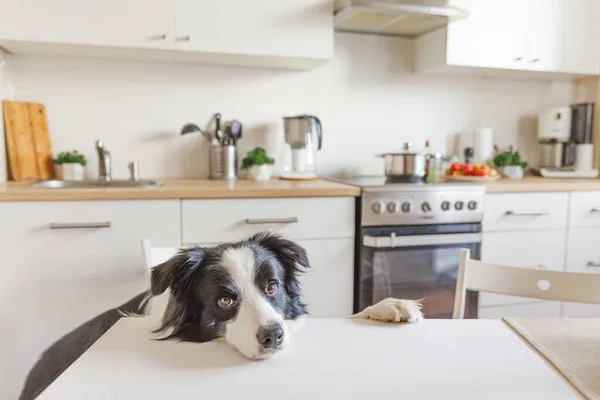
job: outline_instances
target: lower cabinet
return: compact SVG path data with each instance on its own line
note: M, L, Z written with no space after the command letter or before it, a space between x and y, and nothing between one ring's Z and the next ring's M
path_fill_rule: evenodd
M304 298L308 311L312 317L343 318L350 316L353 310L353 285L354 239L325 239L323 240L298 240L297 243L306 249L312 269L300 277Z
M600 273L600 248L599 244L600 234L600 228L575 228L569 230L568 235L567 259L566 270L570 272L587 273ZM600 318L600 305L572 303L563 303L563 317L582 318L588 317Z
M179 246L181 242L180 215L180 200L142 201L21 202L0 204L0 250L2 269L0 284L0 320L4 322L0 335L0 399L17 398L27 373L45 348L77 326L103 312L121 304L148 287L142 255L141 239L146 238L166 246Z

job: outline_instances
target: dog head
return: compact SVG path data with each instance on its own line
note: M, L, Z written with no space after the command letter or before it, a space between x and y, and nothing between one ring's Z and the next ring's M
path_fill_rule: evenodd
M304 269L310 268L305 250L296 244L277 235L262 232L245 241L205 248L197 247L182 250L168 261L155 267L151 274L151 293L158 296L169 289L170 295L158 332L169 332L164 339L174 338L185 341L202 342L223 338L247 357L254 359L263 359L286 347L290 339L290 331L285 320L294 320L306 313L297 276Z

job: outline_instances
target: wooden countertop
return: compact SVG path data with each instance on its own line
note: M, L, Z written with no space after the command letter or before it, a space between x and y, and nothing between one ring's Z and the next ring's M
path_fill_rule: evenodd
M499 180L491 182L485 184L487 193L509 193L532 192L546 192L569 191L592 191L596 190L600 191L600 179L557 179L545 178L537 176L527 176L522 179L511 179L503 178Z
M262 182L247 180L240 180L232 182L224 181L192 179L179 179L175 180L159 180L164 184L159 187L133 188L96 188L74 189L34 189L27 186L32 182L24 183L8 183L0 186L0 201L46 201L69 200L121 200L144 199L204 199L227 198L274 198L297 197L350 197L361 196L360 188L322 180L306 181L273 180Z

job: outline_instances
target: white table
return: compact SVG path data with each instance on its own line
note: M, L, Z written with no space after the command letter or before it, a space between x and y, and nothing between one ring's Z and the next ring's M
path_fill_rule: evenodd
M292 339L292 346L287 352L265 361L249 361L222 342L199 344L151 341L147 338L156 321L150 318L122 319L97 342L40 396L40 400L61 399L166 399L170 398L201 399L439 399L558 399L562 400L579 398L573 389L539 356L500 320L425 320L416 324L393 325L351 320L308 320L305 325Z

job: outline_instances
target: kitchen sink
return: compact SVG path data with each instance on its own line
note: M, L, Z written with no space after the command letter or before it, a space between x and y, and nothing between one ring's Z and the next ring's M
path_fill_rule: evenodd
M161 182L153 180L133 180L128 179L124 180L112 180L108 181L102 180L66 181L60 180L47 180L34 183L29 186L32 188L55 189L69 189L92 188L137 188L163 186Z

